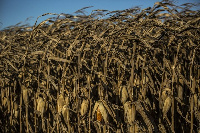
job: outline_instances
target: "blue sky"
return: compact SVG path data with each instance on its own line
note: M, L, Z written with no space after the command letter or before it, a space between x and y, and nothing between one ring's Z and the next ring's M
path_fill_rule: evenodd
M150 6L152 7L154 3L162 0L0 0L0 30L8 26L14 25L20 22L28 23L31 25L33 25L37 17L45 13L67 13L72 14L79 9L89 6L95 6L89 10L100 9L105 9L110 11L127 9L136 6L140 6L142 9ZM199 2L199 0L175 0L176 4L178 5L189 2L195 3L193 2ZM39 19L39 23L40 22L48 17L52 17L50 16L45 17ZM25 22L26 18L30 18L29 20ZM90 13L89 11L88 14Z

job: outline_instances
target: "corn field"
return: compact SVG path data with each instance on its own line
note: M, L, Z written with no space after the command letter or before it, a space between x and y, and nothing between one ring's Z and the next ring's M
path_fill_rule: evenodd
M34 26L15 26L0 31L0 125L1 132L23 132L30 133L34 132L89 133L134 133L147 132L151 133L155 132L166 133L171 132L200 133L200 17L200 10L190 10L191 4L188 3L181 6L177 6L168 1L156 2L153 6L142 10L138 7L118 11L94 10L87 16L84 11L88 6L77 11L76 15L47 13L38 17ZM39 18L47 15L53 16L37 24Z

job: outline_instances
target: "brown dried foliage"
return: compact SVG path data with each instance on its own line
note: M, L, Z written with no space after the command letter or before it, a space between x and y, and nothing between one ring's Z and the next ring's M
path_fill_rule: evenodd
M148 8L141 11L138 7L130 9L119 11L94 10L90 15L85 15L82 9L77 11L78 15L60 14L47 14L41 15L57 15L57 17L48 19L32 27L15 26L0 31L0 86L1 90L0 109L0 130L3 132L184 132L198 132L200 125L200 79L200 19L199 10L193 11L187 8L188 4L178 7L169 2L157 2L152 8Z

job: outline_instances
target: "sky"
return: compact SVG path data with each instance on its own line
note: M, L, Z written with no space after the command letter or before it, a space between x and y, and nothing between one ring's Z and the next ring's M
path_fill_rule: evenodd
M37 17L45 13L55 13L59 14L61 13L72 14L76 11L84 7L90 6L94 6L88 10L102 9L111 11L116 10L122 10L131 8L136 6L140 6L143 9L149 7L153 7L154 3L162 0L0 0L0 30L4 29L5 27L12 26L20 22L24 22L21 24L25 24L29 23L30 25L34 25L35 21L36 21ZM180 5L184 3L190 2L192 3L199 2L199 0L175 0L176 5ZM46 16L46 18L45 17L39 18L38 22L40 22L48 18L53 16ZM89 11L88 14L90 13ZM28 20L26 19L29 18Z

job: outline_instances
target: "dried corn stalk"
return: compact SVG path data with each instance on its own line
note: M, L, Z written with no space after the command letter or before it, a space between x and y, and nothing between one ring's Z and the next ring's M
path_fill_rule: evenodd
M1 91L0 108L0 131L7 132L101 132L198 132L200 103L199 100L200 93L199 84L200 75L199 62L200 57L199 42L200 33L199 28L200 21L199 10L191 10L192 4L188 3L177 7L172 1L163 1L161 2L156 2L152 7L141 10L137 7L119 11L94 10L88 15L83 11L89 7L77 11L78 14L63 14L47 13L38 17L33 27L16 25L12 27L6 28L0 31L0 87ZM41 16L54 15L38 24L37 21Z

